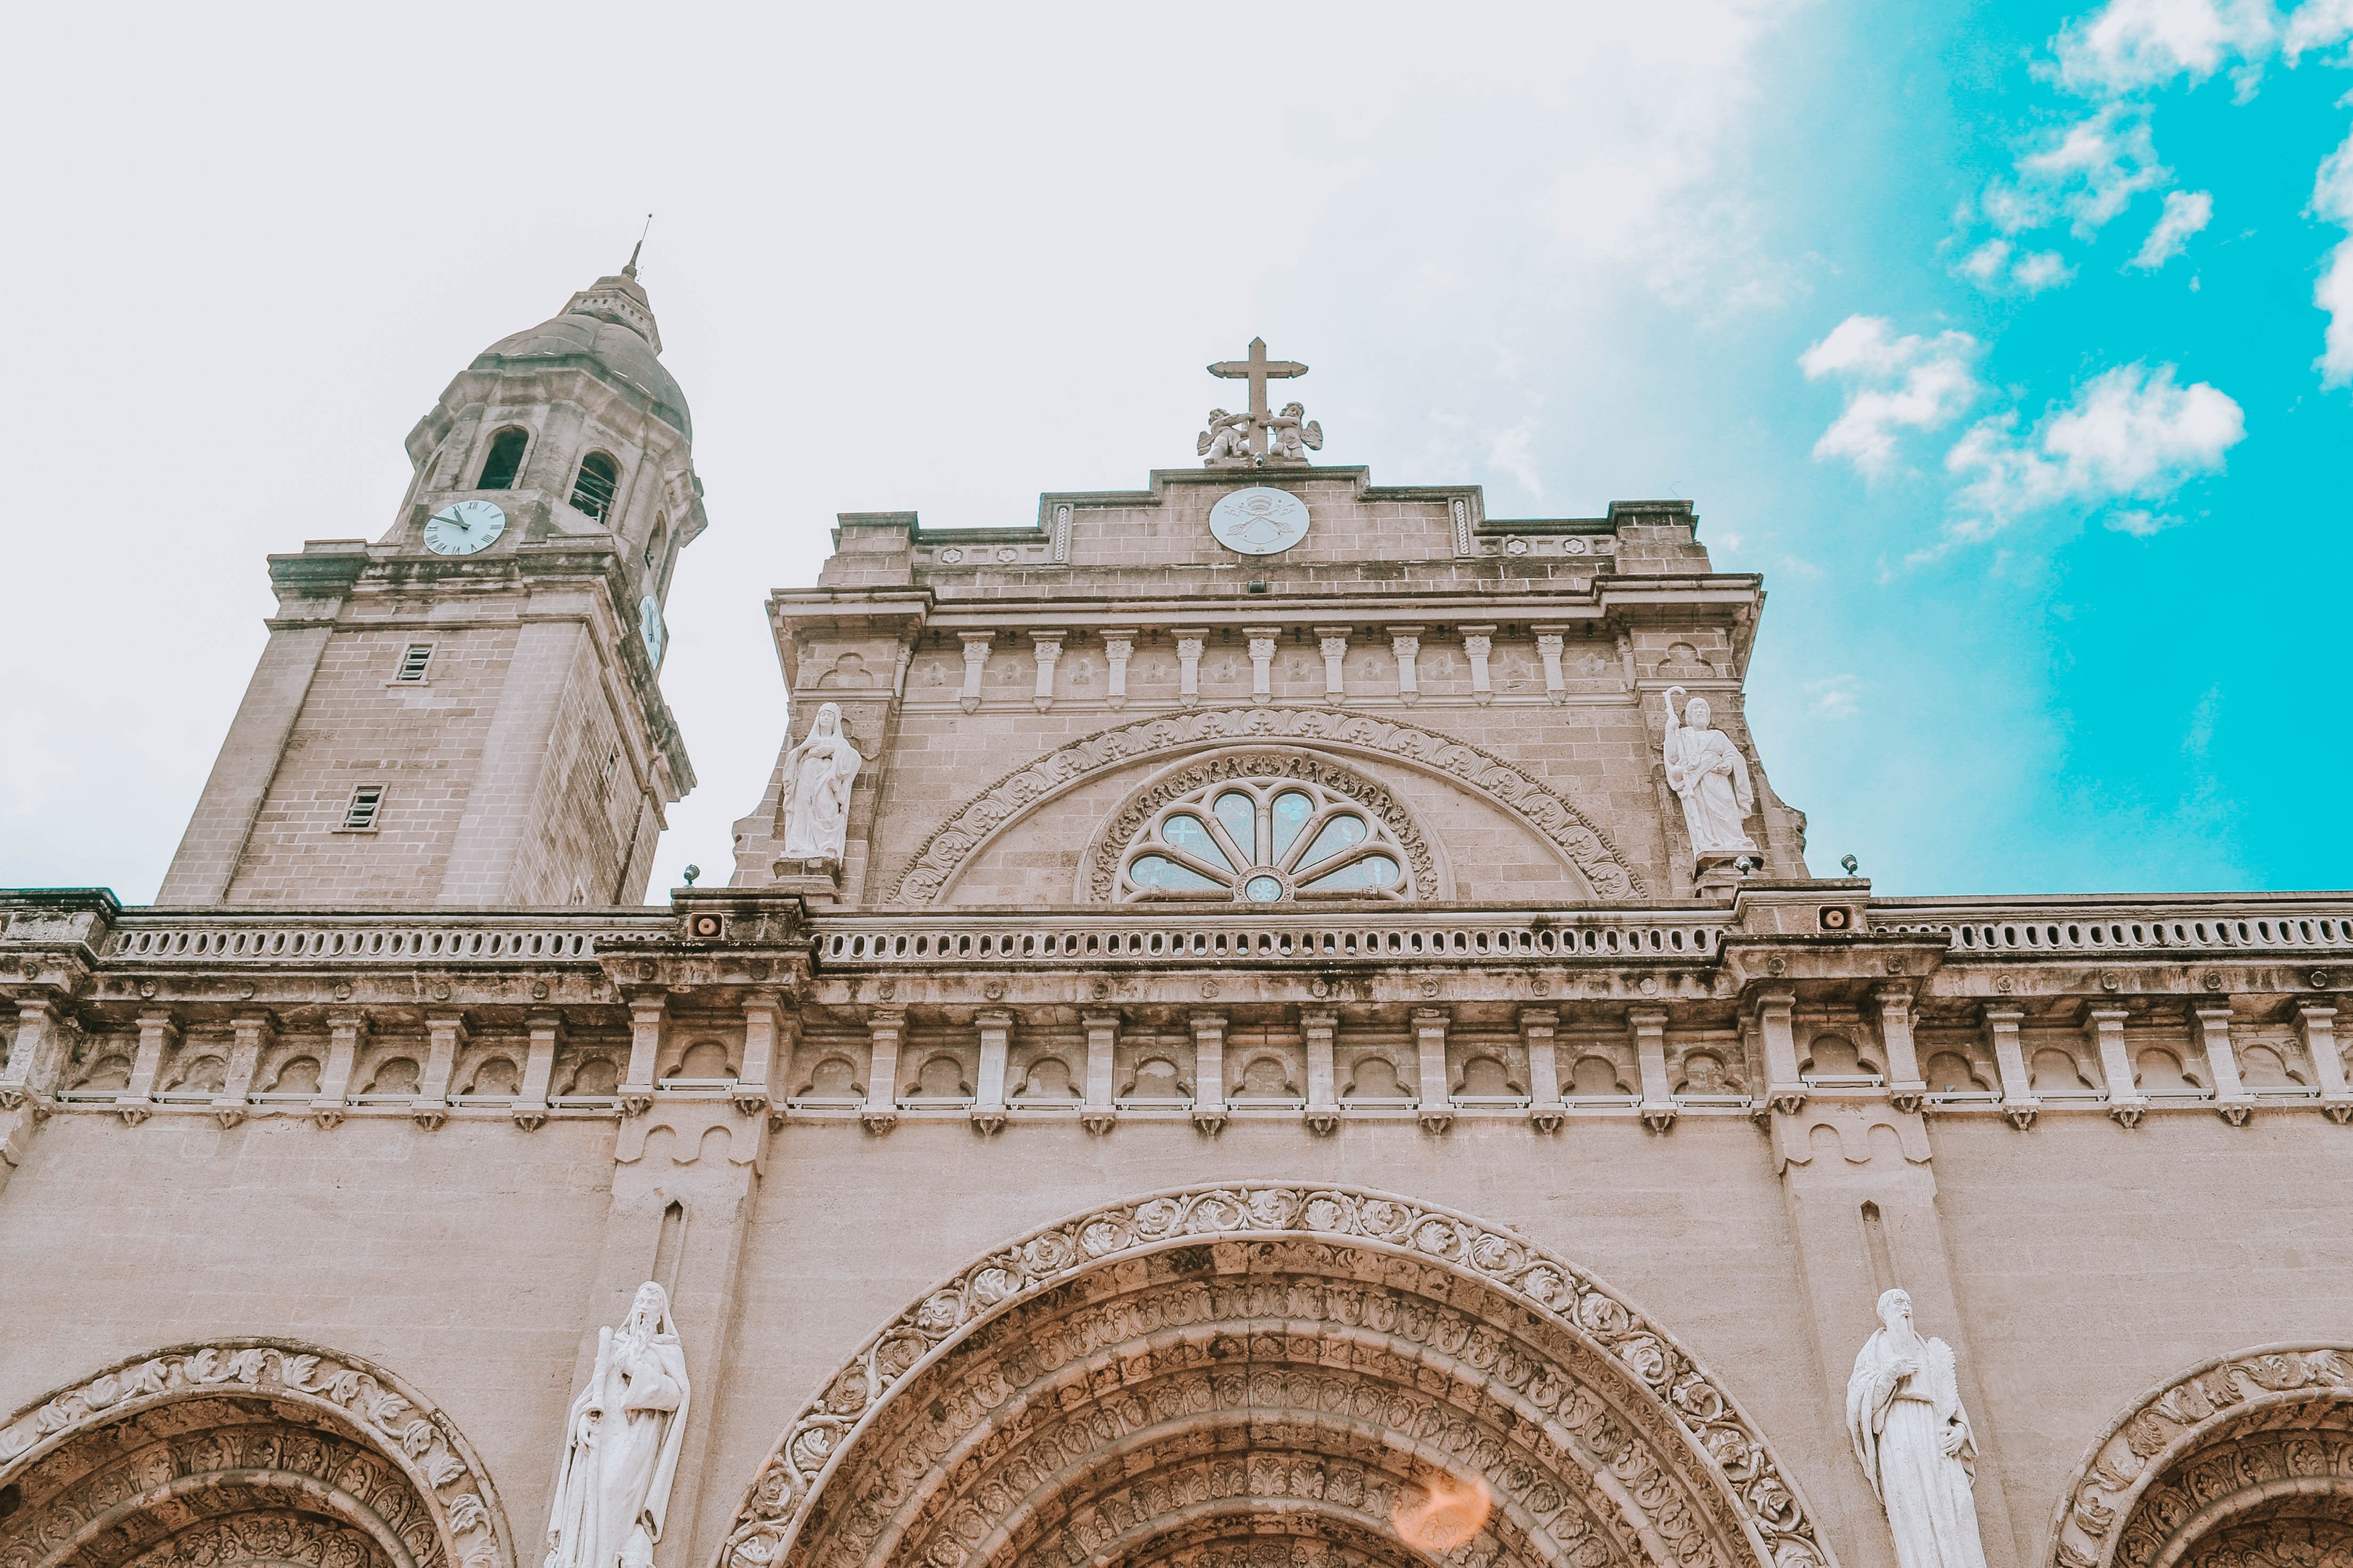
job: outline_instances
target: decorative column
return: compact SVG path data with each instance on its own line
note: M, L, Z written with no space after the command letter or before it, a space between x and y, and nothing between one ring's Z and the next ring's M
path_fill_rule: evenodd
M1138 636L1136 627L1107 628L1103 632L1107 659L1107 702L1113 710L1124 708L1127 700L1126 686L1127 667L1133 654L1134 638Z
M2147 1109L2147 1100L2137 1089L2125 1035L2125 1026L2129 1015L2124 1008L2089 1008L2085 1016L2098 1053L2108 1101L2108 1114L2123 1127L2135 1127Z
M2024 1013L2019 1008L1988 1007L1984 1015L1992 1043L2003 1095L2002 1107L2005 1119L2021 1131L2032 1125L2040 1106L2032 1090L2031 1076L2023 1057L2021 1031Z
M159 1012L139 1015L140 1042L128 1084L116 1100L118 1113L127 1124L137 1125L150 1114L153 1093L166 1053L180 1041L181 1032L177 1018L170 1012Z
M1324 667L1325 700L1335 707L1345 702L1344 662L1348 642L1348 628L1342 626L1315 626Z
M666 992L657 991L630 996L628 1003L632 1024L632 1045L624 1079L619 1093L625 1116L638 1116L650 1108L667 1000Z
M1393 651L1398 665L1398 696L1400 700L1409 703L1417 702L1419 696L1416 663L1422 626L1415 626L1390 627Z
M549 1099L555 1055L563 1040L563 1022L560 1015L536 1014L527 1016L528 1045L525 1066L516 1099L510 1108L511 1120L527 1131L543 1125L549 1112Z
M743 1006L746 1040L736 1083L730 1096L739 1112L748 1115L765 1110L780 1101L773 1080L778 1068L788 1064L779 1048L780 1032L789 1026L785 1017L781 995L771 990L753 990L746 994Z
M986 1136L1000 1131L1007 1118L1005 1090L1012 1015L1000 1011L977 1014L975 1018L980 1044L976 1097L969 1117L973 1127Z
M1773 993L1761 995L1757 1002L1757 1019L1767 1075L1767 1100L1773 1110L1792 1115L1802 1107L1807 1096L1796 1056L1792 1018L1795 998L1792 993Z
M1558 1015L1555 1010L1526 1008L1520 1011L1518 1021L1529 1064L1531 1100L1531 1122L1535 1131L1548 1132L1558 1130L1565 1121L1565 1110L1560 1099L1556 1047Z
M1493 694L1490 677L1489 660L1492 648L1492 635L1495 629L1493 626L1461 627L1465 649L1470 663L1472 698L1475 703L1484 706L1492 701Z
M2212 1079L2219 1115L2233 1126L2244 1126L2249 1119L2255 1100L2245 1089L2237 1067L2231 1035L2232 1009L2224 1005L2195 1009L2195 1014L2200 1042Z
M1251 701L1262 706L1271 702L1271 665L1276 649L1279 627L1244 627L1252 669Z
M1206 636L1206 628L1178 628L1175 631L1180 665L1179 698L1184 706L1198 706L1199 663Z
M1213 1135L1221 1131L1229 1116L1223 1084L1224 1048L1228 1019L1221 1015L1194 1014L1189 1021L1196 1044L1196 1088L1192 1119L1198 1129Z
M1564 636L1562 627L1539 626L1535 628L1537 647L1544 669L1547 696L1553 703L1565 702L1566 685L1562 664Z
M2353 1092L2348 1092L2341 1051L2335 1036L2336 1007L2316 1003L2297 1004L2298 1032L2320 1089L2322 1109L2340 1125L2353 1116Z
M365 1041L370 1021L364 1013L353 1011L329 1014L329 1047L321 1079L320 1090L310 1108L311 1120L322 1128L332 1129L339 1125L345 1114L359 1047ZM142 1032L147 1020L142 1019Z
M233 1039L227 1065L222 1090L213 1101L212 1110L223 1127L235 1127L244 1119L261 1053L274 1041L274 1019L265 1013L232 1018Z
M1918 1110L1927 1088L1920 1074L1914 1035L1911 994L1905 988L1891 986L1875 992L1892 1103L1896 1110L1908 1112Z
M985 670L994 635L987 632L966 632L959 634L963 647L965 676L959 702L963 710L968 713L975 711L982 701Z
M905 1036L904 1010L885 1008L870 1011L867 1018L871 1040L866 1104L860 1119L869 1131L879 1134L888 1131L895 1123L897 1082L900 1053Z
M1416 1009L1412 1015L1419 1062L1419 1121L1425 1131L1438 1134L1448 1131L1453 1119L1446 1048L1450 1015L1442 1009Z
M1086 1081L1080 1121L1089 1134L1101 1135L1110 1131L1116 1122L1115 1087L1115 1055L1120 1016L1115 1013L1084 1015L1082 1021L1087 1036Z
M38 1096L50 1089L66 1053L63 1019L56 1001L46 995L30 995L18 999L18 1020L14 1041L0 1069L0 1107L15 1110L30 1100L38 1107Z
M449 1108L448 1097L458 1050L468 1041L469 1034L462 1014L427 1015L428 1050L417 1097L412 1105L411 1117L427 1129L438 1129L446 1120ZM651 1065L647 1064L649 1084Z
M1340 1109L1336 1096L1335 1064L1335 1014L1302 1014L1301 1026L1307 1061L1305 1122L1312 1133L1327 1136L1336 1129Z
M1054 701L1054 672L1061 649L1061 642L1066 634L1063 630L1030 631L1036 668L1034 702L1039 712L1050 710Z
M1635 1008L1629 1010L1628 1020L1635 1047L1641 1094L1640 1114L1646 1126L1654 1132L1663 1133L1671 1129L1678 1114L1666 1064L1663 1039L1668 1015L1662 1008Z

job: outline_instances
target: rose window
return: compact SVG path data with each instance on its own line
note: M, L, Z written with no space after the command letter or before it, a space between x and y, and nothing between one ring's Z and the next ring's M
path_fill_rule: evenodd
M1127 850L1121 862L1120 898L1126 900L1220 900L1268 905L1295 899L1367 897L1401 900L1414 897L1408 858L1388 829L1354 800L1316 784L1277 779L1220 783L1182 797L1156 814Z

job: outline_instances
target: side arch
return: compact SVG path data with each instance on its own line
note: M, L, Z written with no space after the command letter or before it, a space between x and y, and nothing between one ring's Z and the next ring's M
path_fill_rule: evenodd
M1194 710L1142 720L1085 736L1008 773L970 799L925 839L897 876L889 902L901 905L931 904L949 888L969 857L1027 811L1112 766L1153 756L1240 743L1300 742L1335 752L1406 763L1462 785L1514 815L1560 851L1602 901L1621 901L1641 897L1646 886L1603 832L1569 801L1516 765L1470 743L1394 719L1333 709L1255 707Z
M788 1424L736 1512L717 1568L1145 1564L1209 1561L1244 1542L1308 1561L1394 1568L1428 1560L1401 1543L1396 1521L1442 1489L1482 1488L1493 1505L1465 1559L1506 1565L1672 1563L1680 1568L1834 1568L1811 1511L1753 1423L1680 1344L1589 1276L1505 1230L1433 1205L1361 1189L1271 1184L1178 1189L1078 1215L991 1252L888 1323Z
M2167 1381L2137 1401L2096 1439L2058 1502L2051 1531L2050 1568L2353 1568L2353 1346L2273 1344L2221 1357Z
M385 1369L359 1358L293 1341L242 1338L173 1346L121 1362L21 1409L0 1426L0 1492L14 1489L16 1506L0 1522L0 1568L173 1568L190 1563L317 1568L514 1568L514 1550L501 1505L482 1462L448 1417Z

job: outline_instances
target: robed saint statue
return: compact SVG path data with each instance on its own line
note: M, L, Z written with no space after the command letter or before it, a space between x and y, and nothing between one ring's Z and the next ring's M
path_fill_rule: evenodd
M783 787L779 808L783 822L783 858L808 861L839 861L844 855L850 786L864 760L843 730L839 705L828 701L819 708L804 740L787 752L783 767Z
M1899 1289L1886 1290L1876 1304L1880 1326L1858 1354L1847 1393L1846 1417L1853 1449L1883 1506L1894 1540L1898 1568L1986 1568L1972 1492L1976 1443L1958 1392L1954 1354L1947 1342L1916 1332L1909 1294Z
M619 1328L601 1328L594 1374L569 1411L565 1447L557 1471L543 1568L649 1568L675 1479L691 1390L680 1342L662 1286L649 1280L638 1289L630 1312Z

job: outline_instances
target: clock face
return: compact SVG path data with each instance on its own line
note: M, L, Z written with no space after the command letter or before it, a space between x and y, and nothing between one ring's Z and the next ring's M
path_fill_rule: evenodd
M481 500L466 500L454 502L429 517L424 531L426 543L432 552L447 555L470 554L485 549L497 541L506 526L506 513L495 503Z
M653 596L648 595L640 601L640 633L649 658L658 668L661 661L666 644L666 632L659 605Z

